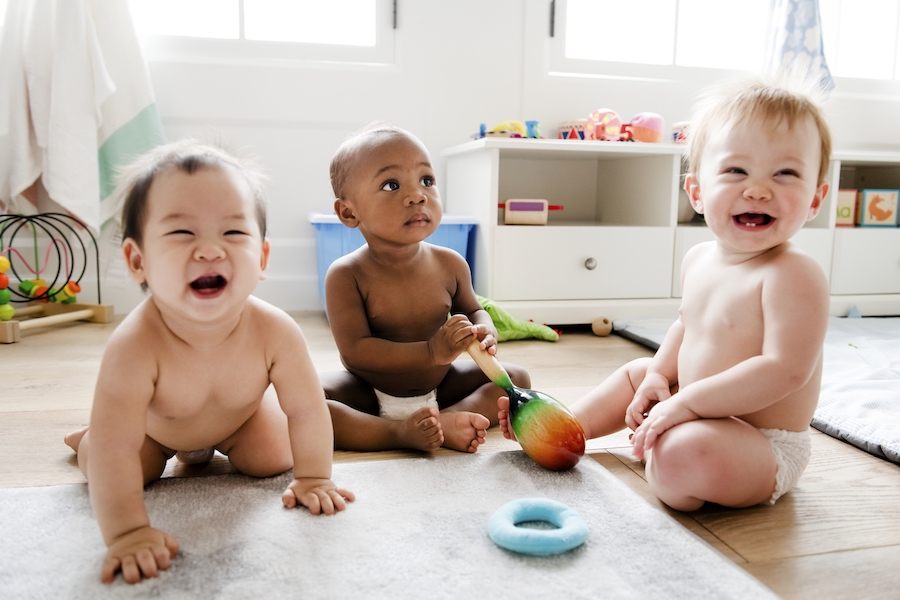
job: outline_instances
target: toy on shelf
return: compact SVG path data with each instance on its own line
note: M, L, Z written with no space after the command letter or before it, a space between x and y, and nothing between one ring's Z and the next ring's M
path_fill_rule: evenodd
M565 121L560 123L558 129L558 139L565 140L584 140L587 121L586 119L581 119L579 120Z
M509 120L498 124L488 130L485 124L480 124L479 133L472 137L478 139L489 137L512 138L527 138L536 139L541 137L539 129L539 122L534 120L528 121Z
M858 191L856 205L856 224L863 227L896 227L898 222L898 208L900 208L900 190L882 189L863 189Z
M664 138L665 124L663 118L658 114L650 112L643 112L637 114L632 118L630 123L623 125L623 132L626 128L630 133L631 138L635 141L649 143L658 143L662 142Z
M687 143L689 122L685 121L680 121L673 124L672 129L672 141L677 144L683 144Z
M836 220L835 225L838 227L853 227L856 222L856 202L858 190L854 189L839 189L837 194L836 211Z
M617 141L621 138L622 125L622 121L617 112L611 109L602 108L592 112L588 117L586 121L585 128L584 139L589 140L612 141Z
M20 342L22 330L81 320L103 323L111 322L113 318L113 306L101 304L99 277L97 283L97 304L78 304L76 296L82 289L80 284L88 265L88 246L82 236L85 232L93 244L93 258L99 275L99 254L95 238L81 221L69 215L58 213L45 213L34 215L0 215L0 343ZM47 244L41 267L39 246L43 243ZM23 251L33 251L33 263L24 257ZM24 307L14 308L11 303L29 303ZM25 320L12 319L26 316Z
M513 385L507 372L495 357L480 348L480 342L476 340L467 347L467 351L489 379L506 392L509 399L509 422L515 436L526 454L538 464L548 469L558 471L570 469L576 465L585 450L585 436L581 425L567 407L548 395L538 391L522 389Z
M594 111L583 121L568 121L560 124L559 139L582 139L586 140L658 143L663 141L665 137L665 124L663 119L659 114L650 112L642 112L635 115L629 123L624 123L617 112L608 108L602 108ZM578 131L577 123L582 123L583 131Z
M541 199L509 199L504 202L498 204L498 208L504 209L504 225L546 225L548 217L548 211L558 211L564 208L562 205L550 205L547 200Z

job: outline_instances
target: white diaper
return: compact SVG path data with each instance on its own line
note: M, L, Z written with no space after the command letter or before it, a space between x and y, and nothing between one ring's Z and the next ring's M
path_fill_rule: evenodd
M436 390L420 396L404 397L395 397L375 389L374 390L379 402L379 416L391 420L405 420L413 414L416 410L427 406L440 409L436 397Z
M766 503L771 505L775 503L777 499L792 489L797 484L809 461L811 454L811 443L809 430L798 432L776 429L758 429L769 441L775 456L777 470L775 491L772 496Z

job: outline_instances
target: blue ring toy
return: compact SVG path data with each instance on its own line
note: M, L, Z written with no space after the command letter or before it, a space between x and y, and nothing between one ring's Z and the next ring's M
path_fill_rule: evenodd
M524 498L506 503L496 510L489 520L488 529L490 537L498 546L519 553L534 555L548 555L561 553L572 549L582 544L588 536L588 528L578 513L563 503L545 498ZM528 521L543 521L551 523L560 529L547 530L518 527L516 525Z

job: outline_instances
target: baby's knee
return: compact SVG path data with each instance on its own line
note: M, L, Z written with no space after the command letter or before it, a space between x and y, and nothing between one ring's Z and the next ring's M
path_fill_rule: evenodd
M677 426L664 432L655 442L652 451L653 469L654 475L659 482L664 485L675 485L708 470L709 461L715 459L714 449L706 441L705 436L699 435L687 428Z
M514 364L504 364L512 382L518 387L530 389L531 385L531 381L529 373L521 366Z

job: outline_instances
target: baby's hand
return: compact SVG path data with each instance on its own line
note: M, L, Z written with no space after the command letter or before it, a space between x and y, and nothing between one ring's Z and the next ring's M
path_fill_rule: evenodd
M648 373L636 392L632 401L626 410L625 418L626 424L631 430L636 430L656 404L671 397L671 391L668 379L656 373Z
M498 413L499 425L504 437L511 440L516 441L516 438L509 419L509 398L505 396L498 397L499 412Z
M497 349L497 341L490 329L483 324L472 325L473 332L480 341L479 345L481 349L486 351L492 355L496 355Z
M157 577L159 570L165 570L169 567L171 560L179 552L179 544L175 538L159 530L146 526L126 533L113 540L108 549L106 559L101 570L101 581L108 584L113 582L116 572L121 571L124 579L130 584L136 584L144 578Z
M438 365L446 365L452 363L466 348L473 341L475 334L475 328L466 316L461 314L453 316L447 320L428 342L428 346L432 356L433 364Z
M337 487L331 480L322 478L295 478L282 495L282 500L286 508L293 508L299 504L306 506L313 515L323 514L331 515L346 508L346 501L355 501L355 495L350 491Z
M646 451L651 449L660 435L675 426L688 421L700 419L700 417L686 406L684 402L678 401L677 395L668 401L656 404L633 434L631 439L633 446L633 454L638 460L643 460Z

